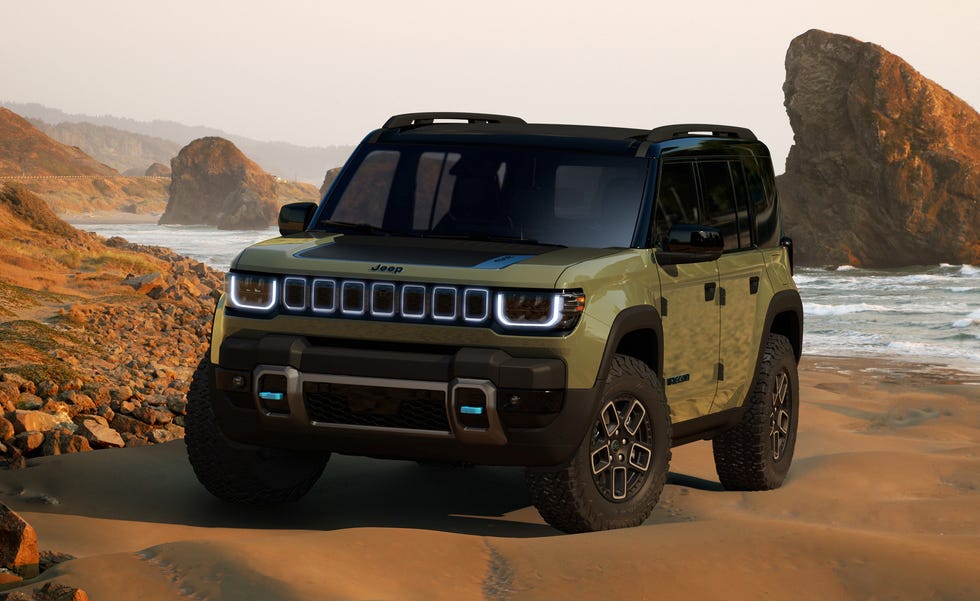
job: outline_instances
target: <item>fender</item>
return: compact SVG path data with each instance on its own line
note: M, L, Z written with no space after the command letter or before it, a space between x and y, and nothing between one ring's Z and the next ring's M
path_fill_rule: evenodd
M662 386L664 386L663 365L663 357L664 341L662 319L656 308L650 305L638 305L625 309L619 313L610 328L595 385L600 385L607 377L613 358L622 339L630 333L639 330L652 330L656 337L656 347L652 349L655 354L653 367Z

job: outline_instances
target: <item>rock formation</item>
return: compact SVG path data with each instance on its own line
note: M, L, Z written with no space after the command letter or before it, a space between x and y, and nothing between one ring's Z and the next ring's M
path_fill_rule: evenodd
M73 176L77 175L110 176L119 175L115 170L93 159L78 148L59 143L38 129L25 119L5 108L0 109L0 176Z
M212 225L224 229L260 229L275 224L278 213L278 186L276 180L243 154L234 144L222 138L207 137L193 141L181 150L171 162L172 169L169 201L165 212L160 220L160 224L195 224Z
M63 122L53 125L38 120L33 122L36 126L57 141L81 149L90 156L125 173L137 176L142 175L147 165L156 162L162 163L167 162L179 151L181 144L173 141L134 133L113 127L84 122L75 123Z
M917 72L908 63L875 44L812 29L791 41L786 57L785 104L796 138L778 183L786 233L795 239L798 260L805 265L846 264L883 267L945 263L980 263L980 115L965 102Z
M158 162L154 162L147 168L143 174L148 177L170 177L172 172L170 167Z
M319 194L321 199L341 171L339 167L337 168L331 168L325 173L324 180L319 190Z

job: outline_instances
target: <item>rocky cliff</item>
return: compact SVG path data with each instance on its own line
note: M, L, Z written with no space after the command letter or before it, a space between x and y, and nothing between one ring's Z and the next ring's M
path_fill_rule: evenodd
M785 104L795 136L779 186L786 232L796 240L798 260L804 264L846 264L882 267L942 263L980 263L980 117L968 104L925 77L900 58L877 45L813 29L792 40L786 56Z
M230 140L251 158L272 174L288 180L300 180L310 183L319 182L325 166L342 165L355 148L350 145L318 147L299 146L282 142L269 142L257 140L206 127L191 127L176 122L156 120L151 122L108 116L71 114L34 103L17 103L0 100L0 105L6 106L21 115L50 124L85 123L109 128L126 133L130 132L157 139L161 138L176 145L168 156L153 160L169 161L176 153L180 147L197 138L215 135ZM78 140L78 146L94 156L100 140L86 137ZM139 167L144 168L150 162L144 159L133 163L133 168ZM59 133L55 133L52 137L58 138ZM90 141L97 145L89 147ZM111 165L115 164L111 160L106 162Z
M93 159L77 148L59 143L35 127L25 119L8 109L0 108L0 176L19 176L23 175L38 176L114 176L119 174L113 169Z
M170 195L166 210L160 220L160 224L196 224L211 225L226 229L256 229L268 227L276 222L278 211L278 182L247 157L230 141L216 137L206 137L194 141L183 148L171 162L171 176Z
M180 145L172 141L122 130L112 127L87 123L78 123L64 122L53 125L37 120L34 124L52 138L64 144L80 148L88 155L122 172L130 172L134 175L142 175L148 165L152 163L168 163L179 151Z

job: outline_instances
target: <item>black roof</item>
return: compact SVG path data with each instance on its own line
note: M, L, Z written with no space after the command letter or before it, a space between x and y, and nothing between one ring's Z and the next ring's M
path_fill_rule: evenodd
M491 144L550 147L639 156L649 156L674 151L695 151L709 142L708 147L717 152L719 147L750 146L767 150L749 129L732 126L709 124L681 124L661 126L650 130L601 126L528 123L518 117L480 113L432 112L397 115L390 118L381 129L372 132L365 141L376 143L426 143Z

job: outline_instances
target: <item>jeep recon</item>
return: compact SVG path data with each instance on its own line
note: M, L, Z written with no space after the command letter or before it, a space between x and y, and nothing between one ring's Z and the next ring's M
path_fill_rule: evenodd
M363 140L320 203L297 203L281 207L280 237L252 245L235 258L215 312L210 353L203 357L188 394L186 445L190 461L202 485L221 499L248 504L298 500L316 482L332 452L386 458L524 466L532 501L547 522L568 533L639 525L649 516L665 484L672 446L710 438L720 481L727 489L758 490L779 487L789 468L795 446L803 311L792 276L792 242L782 237L772 165L767 147L745 128L714 125L674 125L645 130L587 126L531 124L510 116L457 113L421 113L395 116Z

